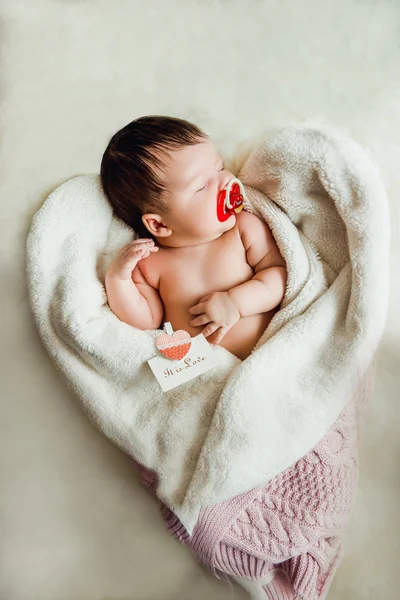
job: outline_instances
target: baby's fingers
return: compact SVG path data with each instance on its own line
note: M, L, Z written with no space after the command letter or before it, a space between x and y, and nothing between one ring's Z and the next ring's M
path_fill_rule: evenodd
M138 251L139 253L139 260L140 260L149 256L151 252L156 252L160 249L157 247L151 247L147 249L142 249Z
M125 247L127 251L132 251L142 248L147 248L154 247L154 241L152 240L148 240L140 241L140 242L137 240L125 246Z
M190 325L194 327L203 325L209 323L211 320L205 313L193 319L189 322Z
M145 240L136 240L125 245L121 250L122 254L129 255L139 250L140 249L149 249L150 247L154 247L154 241L149 239Z
M216 332L213 337L212 341L210 340L209 339L210 343L217 344L217 345L220 344L229 329L228 327L220 327Z
M212 335L220 326L217 324L213 322L210 322L201 332L206 338Z

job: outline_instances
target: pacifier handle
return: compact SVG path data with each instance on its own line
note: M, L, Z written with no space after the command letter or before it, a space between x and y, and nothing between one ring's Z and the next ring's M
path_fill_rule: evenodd
M240 191L239 196L243 196L242 197L240 201L241 202L240 206L243 202L244 192L243 184L240 180L236 178L232 178L228 183L226 189L226 193L225 204L228 209L229 210L233 210L234 206L230 201L230 195L233 185L236 184L239 186Z
M232 178L225 187L225 189L220 192L217 199L217 214L219 221L224 222L232 215L239 213L243 208L243 203L245 196L244 186L240 180L236 178Z

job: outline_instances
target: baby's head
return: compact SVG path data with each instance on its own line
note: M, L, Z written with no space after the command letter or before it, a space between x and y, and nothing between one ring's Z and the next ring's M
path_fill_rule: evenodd
M217 219L217 196L233 176L224 166L222 160L209 137L195 125L181 119L163 116L146 116L135 120L124 127L111 138L102 158L100 174L103 189L117 216L134 229L140 237L150 237L163 246L180 247L212 241L234 226L236 217L232 216L222 223Z

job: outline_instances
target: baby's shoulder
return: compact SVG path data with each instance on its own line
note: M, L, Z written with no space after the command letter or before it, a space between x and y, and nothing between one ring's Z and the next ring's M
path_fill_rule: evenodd
M271 232L269 227L264 221L254 214L244 210L236 215L236 225L242 241L246 247L249 245L250 241L255 239L260 236L270 236Z
M152 287L156 289L159 289L160 276L161 272L160 255L161 251L160 249L157 253L152 253L147 257L141 260L137 263L137 267L147 283Z
M250 227L254 224L259 224L260 222L266 224L259 217L252 213L246 210L243 210L236 215L236 223L239 229L244 229Z

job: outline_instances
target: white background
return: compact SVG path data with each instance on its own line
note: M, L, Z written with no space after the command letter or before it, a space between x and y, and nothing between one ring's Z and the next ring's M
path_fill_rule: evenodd
M388 192L393 227L391 256L392 288L387 327L378 357L378 381L362 432L360 488L347 539L346 551L328 600L395 600L400 597L398 572L400 549L400 415L399 278L400 240L400 4L395 0L358 1L352 0L158 0L68 0L0 1L0 182L1 214L0 245L1 277L0 525L0 600L185 600L246 598L244 591L216 580L165 529L153 497L141 486L129 460L94 429L64 385L41 345L29 310L25 277L25 242L33 214L53 189L74 175L99 172L101 156L112 134L131 120L145 114L166 114L193 120L212 136L223 155L236 166L254 143L276 127L316 117L339 126L368 148L377 160Z

